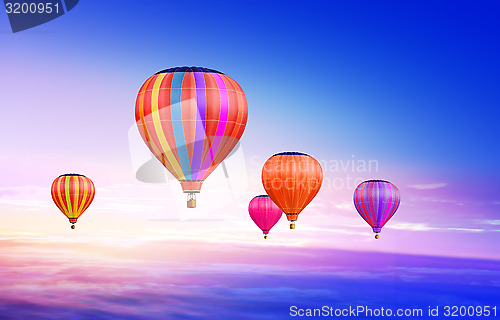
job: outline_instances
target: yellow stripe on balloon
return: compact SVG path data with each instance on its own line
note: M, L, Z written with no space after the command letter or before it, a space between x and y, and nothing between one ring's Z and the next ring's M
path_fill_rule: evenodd
M53 184L54 192L54 194L56 198L56 204L60 209L64 214L66 210L66 209L63 203L63 202L60 191L60 177L57 177Z
M90 179L87 180L88 184L88 190L87 195L88 199L87 203L84 207L82 211L83 213L89 207L93 200L95 195L95 187L93 183Z
M141 122L142 127L147 141L146 143L150 146L151 146L153 154L156 156L161 156L162 160L164 158L160 149L160 146L157 146L154 141L150 136L147 125L146 126L144 111L144 101L147 90L149 84L155 76L151 76L146 82L143 86L142 96L141 97L139 101L139 114ZM163 75L162 78L163 79L165 75ZM161 163L165 164L163 161ZM160 83L161 85L161 80Z
M166 159L173 168L174 172L178 173L177 179L182 181L185 177L181 167L178 161L172 151L166 139L161 125L161 121L159 116L158 105L158 98L160 86L163 80L167 73L163 73L158 76L154 83L152 92L151 101L151 110L153 118L153 121L156 133L161 145L162 150L166 157Z
M88 190L89 200L87 204L84 207L82 211L82 213L89 207L94 197L95 193L95 187L90 179L88 179L89 186Z
M57 196L59 200L59 202L62 208L63 213L64 213L66 216L68 212L68 208L65 205L64 201L62 197L61 186L61 179L64 179L64 177L59 177L57 181L57 186L56 188L57 192Z
M87 180L86 178L82 178L82 180L84 184L84 191L82 201L79 206L78 211L79 213L83 212L83 208L86 201L87 196L88 192L87 184Z
M69 191L69 187L70 177L66 176L65 179L65 193L67 206L68 210L68 214L67 212L69 218L73 218L73 211L71 203Z

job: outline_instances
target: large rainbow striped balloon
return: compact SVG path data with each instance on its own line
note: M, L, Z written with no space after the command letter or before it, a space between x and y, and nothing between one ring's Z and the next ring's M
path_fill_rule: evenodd
M396 186L389 181L381 180L368 180L359 184L354 193L354 197L353 198L356 209L361 216L372 228L376 239L378 239L381 229L396 212L400 204L400 195Z
M196 202L194 194L199 192L203 182L233 149L244 132L247 120L248 110L244 92L236 82L228 76L218 71L196 67L177 67L161 71L150 77L142 86L137 96L135 112L137 126L142 137L149 149L176 179L180 181L183 191L188 194L188 207L196 207Z
M55 179L51 188L51 193L53 200L56 205L66 216L71 224L71 228L74 229L74 225L80 216L89 206L93 200L95 195L95 189L93 181L83 175L77 174L64 174Z

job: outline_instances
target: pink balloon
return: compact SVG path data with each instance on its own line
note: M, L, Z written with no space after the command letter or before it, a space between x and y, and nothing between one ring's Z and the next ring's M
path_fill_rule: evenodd
M267 240L267 235L272 227L278 222L282 215L282 210L272 201L268 195L260 195L255 197L250 201L249 206L249 212L250 216L259 228L263 231L264 236Z

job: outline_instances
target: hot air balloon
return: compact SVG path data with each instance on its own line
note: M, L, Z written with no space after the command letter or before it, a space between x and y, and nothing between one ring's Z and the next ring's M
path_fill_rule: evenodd
M55 179L51 188L51 193L53 200L58 208L67 216L71 224L71 229L75 229L74 225L80 216L89 206L93 200L95 195L95 188L93 182L88 178L80 174L64 174Z
M358 185L354 193L354 197L353 198L356 209L361 216L372 228L375 235L375 239L379 239L379 234L382 228L386 223L396 212L400 204L400 196L397 187L388 181L382 180L367 180Z
M248 210L251 218L259 228L263 231L264 237L266 240L268 235L271 228L278 222L281 217L283 213L281 209L272 201L268 195L260 195L255 197L250 201Z
M187 208L197 207L195 193L199 193L203 182L231 151L237 143L244 132L247 120L248 110L245 95L238 83L228 76L218 71L197 67L177 67L160 71L149 78L142 86L137 96L135 112L137 126L144 141L153 154L180 183L184 193L188 194Z
M287 218L290 222L290 229L294 229L296 220L301 211L309 204L319 191L322 184L323 174L321 166L317 160L307 154L296 152L282 152L274 155L267 160L262 169L262 179L263 185L267 193L272 200L287 216Z

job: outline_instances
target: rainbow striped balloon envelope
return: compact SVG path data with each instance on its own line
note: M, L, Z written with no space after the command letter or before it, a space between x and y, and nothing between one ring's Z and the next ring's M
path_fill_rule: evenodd
M245 94L236 81L219 71L197 67L177 67L161 71L148 78L138 93L135 110L136 122L140 133L147 146L156 157L181 184L184 193L188 193L188 207L196 207L195 193L199 193L203 182L225 158L237 144L245 129L248 112Z
M378 239L381 229L396 212L400 204L400 195L396 186L389 181L381 180L368 180L359 184L354 193L354 204L358 212L361 216L372 228L376 239Z

